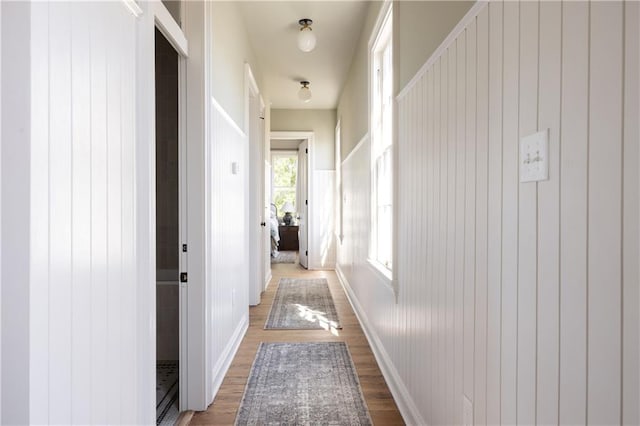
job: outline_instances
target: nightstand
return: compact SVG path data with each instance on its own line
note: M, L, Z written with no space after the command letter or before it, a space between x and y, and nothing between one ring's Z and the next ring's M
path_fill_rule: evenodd
M280 225L279 228L280 239L279 243L278 250L283 251L299 251L299 244L298 235L299 227L296 225L287 226L285 225Z

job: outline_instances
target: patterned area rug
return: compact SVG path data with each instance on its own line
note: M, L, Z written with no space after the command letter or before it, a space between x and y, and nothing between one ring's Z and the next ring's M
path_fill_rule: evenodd
M322 278L316 279L303 279L281 278L274 299L267 321L264 329L337 329L341 328L335 306L326 279Z
M157 403L156 410L156 415L157 425L161 425L174 426L179 416L178 405L178 361L158 361L156 371L156 399Z
M297 251L279 251L276 257L271 257L271 262L272 264L283 263L296 263L297 261Z
M234 425L371 425L372 421L362 394L358 378L347 345L343 342L332 342L328 343L261 343L252 368L241 404Z

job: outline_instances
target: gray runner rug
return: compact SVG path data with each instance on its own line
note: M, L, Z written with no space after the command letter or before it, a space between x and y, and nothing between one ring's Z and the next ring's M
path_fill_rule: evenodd
M281 278L264 329L341 329L332 296L325 278L308 279Z
M358 378L347 345L343 342L331 342L329 343L261 343L258 350L236 418L235 425L373 425L362 394Z

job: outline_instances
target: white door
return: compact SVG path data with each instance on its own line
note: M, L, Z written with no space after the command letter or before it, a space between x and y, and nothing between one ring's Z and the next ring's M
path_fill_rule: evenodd
M260 99L257 91L251 90L249 96L249 159L250 163L249 178L249 198L249 262L250 286L249 301L250 305L259 305L263 285L262 281L264 276L263 267L263 256L262 243L264 238L263 233L266 227L263 205L263 173L261 167L264 162L263 151L264 147L263 124Z
M304 140L299 146L298 157L297 201L299 231L299 264L305 268L308 268L308 169L308 140Z

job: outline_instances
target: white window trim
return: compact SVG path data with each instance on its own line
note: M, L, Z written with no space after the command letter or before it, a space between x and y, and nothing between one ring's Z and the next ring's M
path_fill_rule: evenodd
M396 186L397 174L395 117L397 109L395 103L395 96L392 96L393 108L394 112L392 122L392 185L392 215L391 260L392 268L390 269L385 265L381 264L378 260L372 257L372 233L370 235L368 259L368 263L373 271L379 276L383 282L393 289L397 297L397 290L394 277L398 274L393 269L397 267L396 262L396 227L392 220L396 215L397 195ZM374 130L372 126L373 99L372 99L374 76L373 64L374 60L374 49L381 38L388 36L384 31L387 22L391 27L390 31L392 54L392 69L394 68L393 63L393 59L395 44L393 37L393 18L392 1L387 0L383 4L380 11L370 39L368 45L368 101L369 105L368 112L370 143L373 151L373 146ZM373 164L370 163L370 176L371 182L370 189L371 193L374 191L372 174ZM395 93L395 75L392 78L392 94ZM370 207L373 213L373 203ZM372 154L369 161L373 161Z
M276 189L283 188L291 188L289 187L276 187L275 182L275 178L274 165L276 157L296 157L296 165L298 160L298 150L272 150L270 157L272 167L271 172L271 201L273 204L273 199ZM296 174L296 184L293 188L295 189L296 193L296 198L298 193L298 186L299 182L297 172ZM298 207L296 204L296 210ZM282 216L285 214L282 212Z

